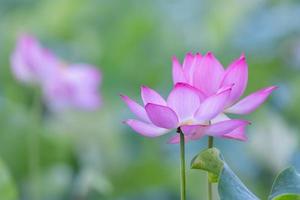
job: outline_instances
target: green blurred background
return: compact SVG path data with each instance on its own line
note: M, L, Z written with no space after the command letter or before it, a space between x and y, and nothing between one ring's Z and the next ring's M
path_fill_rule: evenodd
M45 46L51 49L62 58L71 62L85 62L99 66L103 74L103 82L101 87L104 103L102 108L95 112L72 111L61 113L44 112L42 122L35 129L38 133L40 161L36 192L41 200L92 200L96 199L111 200L179 200L179 171L178 146L165 143L172 134L154 139L144 138L132 132L130 128L122 124L122 120L133 116L119 98L119 92L139 100L139 87L143 84L150 86L166 96L172 85L171 78L171 56L176 55L182 60L186 52L202 52L213 51L225 66L245 51L249 67L249 85L247 94L265 86L276 85L280 87L260 109L246 118L253 122L246 132L250 140L245 143L227 140L216 140L216 146L222 150L226 160L246 184L260 197L264 200L270 190L272 181L280 170L290 165L300 169L299 129L300 125L300 1L294 0L226 0L193 0L187 1L168 0L0 0L0 156L3 162L0 166L0 200L31 199L29 171L28 140L35 124L31 106L33 98L32 89L18 83L11 74L9 59L19 33L27 32L37 36ZM206 199L206 173L198 171L188 170L188 199ZM206 139L187 144L187 163L197 153L206 147Z

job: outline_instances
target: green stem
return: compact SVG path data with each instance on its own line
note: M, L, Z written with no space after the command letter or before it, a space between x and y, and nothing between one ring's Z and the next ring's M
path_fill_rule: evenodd
M33 123L32 128L29 134L28 141L29 164L29 170L30 192L31 200L38 200L40 199L39 188L38 190L39 184L39 159L40 161L39 154L39 132L41 117L42 107L40 99L40 93L37 89L34 94L34 97L32 105L32 121Z
M181 165L180 169L181 175L181 200L186 200L186 178L185 161L185 140L184 135L181 129L179 128L178 127L177 133L179 133L180 137L180 153Z
M213 199L212 184L209 179L209 176L208 178L208 200L213 200ZM209 136L208 139L208 148L212 148L213 146L213 138L214 140L213 136Z
M212 148L213 146L213 140L214 140L213 136L209 136L208 139L208 148Z

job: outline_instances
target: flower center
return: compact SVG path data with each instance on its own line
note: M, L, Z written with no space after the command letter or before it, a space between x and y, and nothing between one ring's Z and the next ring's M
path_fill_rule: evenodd
M186 120L180 123L180 126L187 125L192 125L196 124L196 121L192 119L187 119L189 120Z
M189 125L209 125L209 121L206 121L200 122L193 119L190 119L186 120L180 123L180 126Z

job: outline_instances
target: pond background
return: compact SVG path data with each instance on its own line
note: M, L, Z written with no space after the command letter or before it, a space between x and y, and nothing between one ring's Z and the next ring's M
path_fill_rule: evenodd
M262 198L266 198L276 174L287 166L293 165L300 170L300 27L300 2L296 0L241 0L214 1L194 0L187 1L171 0L45 0L0 0L0 156L11 174L20 200L28 200L28 151L27 144L29 133L35 125L31 110L33 91L15 80L11 73L9 59L19 33L25 32L35 35L41 40L42 44L68 62L84 62L98 66L104 75L101 90L104 102L102 108L94 112L86 112L78 110L52 113L45 109L43 113L43 122L38 126L41 159L40 164L38 190L43 200L87 199L120 200L150 200L154 199L169 200L179 199L179 149L177 145L165 144L172 133L155 139L150 139L142 137L123 124L122 120L133 116L119 97L120 92L139 100L140 85L150 86L166 96L172 87L171 74L171 58L174 54L182 60L185 54L191 51L205 53L212 50L225 67L244 51L249 67L249 82L246 94L270 85L276 85L280 87L262 107L246 118L253 122L246 132L250 140L246 143L228 140L216 140L216 146L221 149L227 162L256 195ZM188 199L206 199L206 173L188 169ZM193 156L206 147L207 138L187 144L187 162L189 163Z

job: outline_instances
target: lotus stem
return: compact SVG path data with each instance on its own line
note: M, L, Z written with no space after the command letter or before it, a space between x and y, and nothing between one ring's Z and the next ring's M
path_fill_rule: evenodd
M181 182L181 200L186 200L186 177L185 160L185 138L183 133L181 129L179 128L178 127L177 132L180 136L180 154L181 164L180 168Z
M208 178L208 200L213 200L213 199L212 184L209 179L209 176L207 176ZM213 140L214 140L213 136L209 136L208 139L208 148L212 148L213 146Z
M32 117L33 124L31 130L29 134L28 141L29 164L29 187L30 195L32 200L39 200L40 198L38 187L39 185L39 172L40 174L39 165L40 156L39 153L39 134L38 132L41 119L42 106L41 104L40 93L39 91L35 91L34 97L32 105Z

